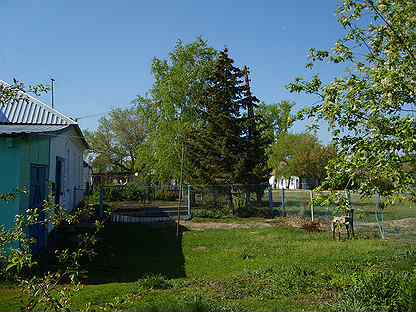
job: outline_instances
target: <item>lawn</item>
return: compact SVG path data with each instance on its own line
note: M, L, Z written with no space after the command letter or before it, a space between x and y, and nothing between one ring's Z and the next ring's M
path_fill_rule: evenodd
M361 239L346 241L332 241L328 232L308 233L303 230L272 225L261 227L253 223L252 227L225 229L193 228L188 225L182 227L182 236L177 240L174 226L149 226L130 224L113 224L106 226L100 242L99 254L89 266L89 282L74 300L73 310L78 310L90 302L90 310L173 311L327 311L342 298L343 290L351 285L351 275L363 272L408 271L416 265L416 248L414 242L393 240ZM0 283L0 311L19 311L20 297L18 289Z

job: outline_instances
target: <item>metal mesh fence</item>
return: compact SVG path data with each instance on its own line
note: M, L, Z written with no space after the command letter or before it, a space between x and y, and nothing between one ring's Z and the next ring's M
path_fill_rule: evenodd
M380 196L375 196L364 198L356 194L351 194L350 199L351 207L353 210L353 223L355 231L358 235L366 237L398 238L403 239L416 239L416 203L408 199L389 204ZM332 219L340 214L336 206L321 206L312 204L312 198L327 194L301 190L273 190L273 207L278 212L274 215L289 217L300 217L308 220L320 222L330 227Z
M267 185L209 185L207 186L190 186L190 200L192 216L197 217L206 217L217 218L229 216L248 217L252 216L263 217L273 217L268 195L268 189Z
M101 207L106 206L110 207L119 222L122 215L123 222L140 222L144 220L148 220L156 222L173 220L177 218L186 219L191 217L202 218L249 217L277 218L281 217L301 219L305 221L319 222L324 228L330 229L334 216L340 216L336 206L320 206L313 203L313 199L326 193L319 194L309 190L272 189L267 185L186 185L182 188L172 185L157 185L145 186L133 183L128 183L124 185L120 185L101 187L100 198ZM374 237L416 239L416 204L410 200L406 200L389 205L384 203L383 198L375 196L368 198L362 198L356 194L350 194L350 200L353 211L353 224L356 233L364 237Z
M168 185L169 186L162 185L154 186L142 185L134 183L128 183L124 185L119 185L105 186L100 188L100 214L103 214L104 206L110 209L112 213L112 220L116 222L127 223L145 223L168 222L172 221L177 218L185 219L189 218L188 203L188 191L187 187L181 190L179 187Z

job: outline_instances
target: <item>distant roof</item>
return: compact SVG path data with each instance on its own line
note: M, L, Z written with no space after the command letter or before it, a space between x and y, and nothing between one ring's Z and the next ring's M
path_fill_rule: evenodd
M66 125L77 124L74 120L57 111L39 100L27 94L25 94L27 101L22 100L5 104L4 103L0 104L0 124L25 124L48 125ZM0 85L6 86L10 86L10 85L0 79Z
M70 126L68 125L24 125L4 124L0 124L0 135L2 134L6 135L15 134L31 134L38 133L38 134L46 132L53 132L60 131Z

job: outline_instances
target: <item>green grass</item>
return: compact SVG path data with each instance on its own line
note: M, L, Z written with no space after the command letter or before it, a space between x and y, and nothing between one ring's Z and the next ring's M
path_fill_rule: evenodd
M84 287L74 301L73 311L79 309L90 302L94 309L141 311L326 311L338 301L343 290L351 284L351 273L370 270L381 271L407 271L416 265L416 251L414 242L370 240L332 241L328 233L306 233L302 230L283 228L264 228L190 231L185 228L181 237L176 239L174 226L157 227L129 224L107 226L100 242L99 255L89 267L90 285ZM20 297L17 289L0 284L0 311L19 311Z

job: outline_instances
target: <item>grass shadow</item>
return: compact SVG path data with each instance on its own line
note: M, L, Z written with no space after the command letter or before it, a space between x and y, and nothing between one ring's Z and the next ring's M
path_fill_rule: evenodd
M185 271L184 266L185 262L182 247L182 237L176 238L176 224L158 225L128 224L114 224L107 224L99 237L100 241L97 249L98 253L88 266L88 282L92 284L115 282L131 282L149 274L160 274L169 278L185 277ZM181 233L186 229L182 226Z

